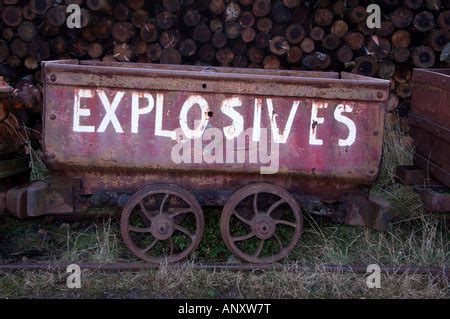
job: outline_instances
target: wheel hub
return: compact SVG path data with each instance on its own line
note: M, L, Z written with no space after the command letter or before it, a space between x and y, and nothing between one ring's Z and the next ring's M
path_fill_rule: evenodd
M151 232L154 237L159 240L165 240L169 239L172 235L174 231L174 225L173 221L169 218L162 216L160 216L155 218L152 222L151 228Z
M255 234L256 237L260 239L266 240L270 238L274 235L276 230L276 226L273 220L270 216L264 215L256 215L252 220L252 226L251 224L252 229Z

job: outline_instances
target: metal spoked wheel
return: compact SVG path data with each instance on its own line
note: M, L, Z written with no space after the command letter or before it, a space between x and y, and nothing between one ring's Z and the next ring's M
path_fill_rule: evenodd
M160 264L166 261L170 263L177 262L187 257L199 246L204 230L204 215L198 202L192 194L182 188L172 185L153 185L139 191L133 195L124 209L121 216L121 235L127 246L134 255L143 260L150 263Z
M223 210L220 223L222 237L227 247L235 256L244 261L254 263L273 263L286 257L294 248L300 239L303 228L303 220L301 210L297 202L291 194L280 187L269 184L255 184L240 189L228 200Z

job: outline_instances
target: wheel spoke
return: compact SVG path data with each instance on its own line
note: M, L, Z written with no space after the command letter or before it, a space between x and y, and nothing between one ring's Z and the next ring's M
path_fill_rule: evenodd
M284 220L275 220L275 224L278 225L280 224L283 225L289 226L295 228L297 227L297 224Z
M261 240L259 245L254 255L253 256L253 257L257 257L261 254L265 241L266 240Z
M169 240L170 252L170 256L174 255L173 254L174 249L172 248L174 248L172 236Z
M235 211L234 210L234 215L242 222L248 225L251 225L251 221L247 219L246 219L240 215Z
M185 208L176 210L169 213L169 216L173 218L174 217L179 216L179 215L188 213L193 212L193 209L189 207L190 208Z
M158 241L157 239L153 239L155 240L148 246L144 249L142 249L142 253L145 254L151 250L156 244Z
M285 203L285 200L283 199L281 199L279 200L270 206L267 212L268 215L270 215L273 211L274 210L279 206L284 203Z
M195 234L190 233L187 229L179 225L175 225L174 229L179 231L183 233L191 239L193 239L195 235Z
M167 193L164 197L161 203L159 213L161 214L163 210L165 204L170 195L170 194Z
M140 227L129 226L128 229L128 230L132 232L143 233L150 233L151 231L151 227L142 228Z
M153 220L153 216L152 216L151 212L146 209L144 204L143 201L140 201L139 204L140 207L142 212L147 219L151 222Z
M280 247L280 251L281 249L282 251L283 247L281 240L277 234L275 232L274 236Z
M255 193L253 203L253 208L255 215L258 214L257 202L258 194L260 193Z
M235 242L244 241L249 239L253 237L255 233L251 232L249 233L248 234L236 237L232 237L231 239Z

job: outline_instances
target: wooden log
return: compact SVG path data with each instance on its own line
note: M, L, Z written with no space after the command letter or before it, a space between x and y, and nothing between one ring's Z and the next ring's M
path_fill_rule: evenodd
M113 9L112 15L113 13L113 18L118 21L127 21L130 16L130 10L128 6L126 4L122 3L116 3Z
M157 40L159 35L157 27L153 24L154 23L148 22L144 24L140 30L140 36L144 41L149 42L153 42Z
M414 49L411 55L413 60L414 65L419 68L429 68L433 66L435 62L435 55L434 50L429 47L425 46L421 46Z
M160 28L165 30L170 28L174 25L175 21L175 16L171 13L167 11L162 11L156 15L156 25Z
M403 63L409 60L410 56L410 52L408 48L398 47L399 48L394 48L392 51L392 56L394 60L398 62Z
M111 18L104 16L97 18L92 24L92 30L94 33L97 39L101 40L105 40L109 38L111 36L111 32L113 24L113 20ZM131 28L131 32L135 29ZM134 37L134 32L133 35Z
M170 49L163 50L163 51L160 58L160 63L163 64L181 64L182 62L182 58L180 54L177 49L173 48L168 48Z
M149 18L148 12L147 11L142 9L138 9L132 13L131 19L131 23L137 28L141 28L147 22Z
M205 43L209 41L210 40L212 35L211 32L211 31L207 25L203 23L199 24L198 24L194 29L192 37L195 41L197 41L201 43Z
M423 0L404 0L403 2L405 7L412 10L415 10L421 7L423 3Z
M235 22L230 22L225 25L225 33L229 39L234 39L238 38L241 34L242 30L242 26L239 23Z
M380 29L376 29L375 34L382 37L387 37L391 36L394 32L395 31L395 27L393 23L391 21L387 20L381 22L381 27ZM365 24L364 22L363 24Z
M253 28L249 27L247 27L243 29L241 34L241 38L245 43L249 43L253 42L256 36L256 32Z
M252 27L255 23L255 16L250 11L246 11L242 13L239 19L239 22L243 28L250 27Z
M22 16L27 20L33 20L37 17L36 12L33 11L30 5L31 4L27 4L22 7Z
M4 61L8 58L10 51L8 45L6 41L0 41L0 62Z
M265 55L264 50L261 49L255 46L253 46L249 48L247 52L248 59L253 63L259 64L263 62Z
M43 15L48 9L52 4L52 0L30 0L29 4L30 4L32 10L37 14Z
M450 28L450 10L448 10L440 13L437 20L440 27L441 28L445 30L449 30Z
M292 44L297 44L301 43L306 36L306 34L305 30L303 26L299 24L290 24L286 29L285 35L287 40Z
M144 0L127 0L127 4L131 9L136 10L140 9L144 4Z
M93 11L97 11L108 15L112 15L112 8L108 0L86 0L86 3L87 7Z
M353 50L357 50L361 49L364 45L365 39L363 35L359 32L349 32L344 36L344 40L345 44L351 48Z
M82 36L83 39L89 42L92 42L96 40L96 38L97 38L92 26L87 26L81 30Z
M282 2L286 7L291 9L296 8L300 5L300 0L283 0Z
M353 57L353 50L349 47L344 45L338 50L336 55L338 60L343 63L346 63L352 61Z
M209 6L209 10L215 15L219 15L223 13L225 9L225 1L223 0L211 0Z
M156 43L153 43L148 46L147 52L147 56L150 60L154 62L159 61L160 58L162 53L162 49L160 45Z
M327 34L322 41L322 46L325 50L329 50L330 51L334 50L340 45L341 41L342 40L338 37L332 34Z
M20 58L24 58L28 53L27 45L25 42L18 38L14 38L10 44L10 48L12 53Z
M228 39L226 35L222 32L215 32L211 39L211 42L214 47L219 49L224 47L227 43Z
M40 62L41 61L47 60L50 56L50 46L48 42L43 40L38 40L36 39L27 44L27 51L29 55L35 58ZM76 42L77 40L73 41ZM80 41L82 41L81 38Z
M430 45L433 49L434 50L438 52L441 52L445 46L450 40L450 29L448 30L437 29L432 31L430 37Z
M203 62L209 63L213 61L215 57L216 52L214 48L210 43L205 43L207 44L203 44L199 49L198 55L200 60Z
M425 11L423 11L415 15L413 22L413 27L414 25L415 29L421 32L426 32L431 30L435 28L435 22L434 17L432 13Z
M402 29L394 32L391 38L391 42L393 47L396 48L408 48L411 42L411 35L409 31Z
M366 22L364 21L360 23L357 26L355 31L359 31L361 33L365 36L369 36L375 33L375 30L382 30L380 29L370 28L368 27Z
M60 32L60 27L49 24L48 22L43 22L45 23L41 26L40 27L40 31L44 36L49 37L55 36L59 34Z
M284 5L281 1L276 1L278 2L275 2L272 8L272 16L275 21L282 24L285 24L290 22L292 18L292 10L285 6Z
M184 39L186 40L182 40L179 46L179 50L180 54L184 57L189 57L194 56L197 51L197 46L194 40L190 39Z
M113 55L116 60L120 62L130 62L132 58L133 53L131 47L126 43L118 43L114 45L114 55Z
M284 37L277 36L271 39L269 48L270 50L274 55L281 56L285 54L289 48L290 47L289 44Z
M263 49L268 48L270 44L271 37L269 33L267 33L261 32L257 34L255 38L255 44L258 48Z
M90 43L88 48L87 50L87 54L93 59L98 59L103 53L103 47L100 43L96 42L91 42L93 43Z
M377 73L379 78L384 79L391 79L395 71L395 64L392 62L388 60L383 60L378 63L378 68Z
M396 28L402 29L407 27L410 26L414 18L413 14L411 11L404 7L398 7L391 15L391 20Z
M14 34L14 29L9 27L4 27L2 31L2 37L3 39L8 41L12 39L14 37L15 33Z
M82 28L86 27L90 22L91 20L91 12L86 9L82 8L80 12L81 13L80 26Z
M186 26L194 27L195 26L200 22L201 18L201 17L197 10L189 9L188 9L183 16L183 21Z
M393 76L393 80L398 83L405 83L410 81L411 79L412 73L410 69L406 67L402 66L397 66L395 72Z
M82 58L87 55L87 50L89 45L88 42L81 38L77 38L71 42L71 53L77 58Z
M430 10L433 11L438 11L442 8L441 1L442 0L425 0L426 7Z
M410 84L408 83L403 83L399 85L398 85L395 90L396 94L401 98L410 98L412 94L412 88Z
M249 6L253 4L253 0L239 0L239 3L243 6Z
M34 70L38 68L39 64L39 62L36 58L31 56L27 56L24 61L24 64L26 68L30 70Z
M217 61L218 62L222 65L227 65L233 61L235 55L233 51L230 49L226 47L218 50L217 51L215 57Z
M270 33L272 29L272 20L268 18L262 18L258 20L257 25L257 29L261 32L266 33Z
M162 32L159 39L159 42L163 50L177 47L181 39L181 35L177 29L170 29Z
M17 34L23 41L28 42L29 42L34 39L37 35L37 31L34 24L30 21L23 21L17 28Z
M134 56L138 56L138 57L143 55L146 53L148 44L146 41L139 37L135 37L134 39L133 37L131 48Z
M226 23L231 22L236 22L239 18L241 14L241 8L239 4L234 2L231 2L226 5L226 6L224 14L225 20Z
M181 5L181 4L180 0L162 0L162 3L165 10L171 12L176 12L180 9Z
M325 35L325 31L322 27L316 26L310 30L309 35L310 38L315 41L322 41Z
M66 22L66 12L67 6L63 5L58 5L49 8L46 13L47 22L55 26L60 26L65 24Z
M309 53L313 52L315 48L315 44L313 40L310 38L307 37L301 42L300 47L304 53Z
M127 22L117 22L112 25L111 32L111 34L113 38L116 42L122 43L127 42L133 37L135 33L135 29L133 25L131 23Z
M213 33L222 32L224 30L223 25L223 23L221 19L215 18L213 19L211 19L210 24L209 23L210 28Z
M117 60L115 59L113 55L105 55L102 59L102 61L108 63L117 62Z
M332 9L335 16L343 16L346 10L346 8L345 1L336 1L333 6L333 9Z
M238 39L231 42L231 49L234 53L236 55L242 55L247 53L247 45L242 39Z
M360 56L355 59L355 64L352 70L352 74L353 73L365 76L369 76L371 77L375 75L378 69L378 65L376 60L372 57L368 56Z
M281 65L281 61L280 60L277 56L273 55L269 55L265 57L263 61L263 65L264 69L280 69Z
M366 7L362 6L357 6L352 9L351 10L349 17L350 21L354 23L358 24L366 20L367 18L367 14Z
M397 94L393 92L391 92L389 96L389 97L386 110L389 112L392 112L398 107L399 103L399 98Z
M315 13L314 20L316 24L323 27L326 26L330 25L333 21L333 13L328 9L323 8L321 9L317 9Z
M236 55L234 58L232 63L233 67L238 68L246 68L248 64L248 60L246 56L244 55Z
M290 47L287 53L287 60L289 64L295 64L299 63L302 57L303 53L303 52L300 47L296 46L292 46L294 47Z
M377 59L384 59L388 57L390 55L391 51L391 45L389 41L387 39L379 37L375 35L373 36L372 36L367 45L367 48L370 53Z
M9 55L6 60L6 63L9 67L14 68L18 68L20 67L22 63L22 59L21 59L15 55ZM0 62L1 60L1 55L0 57Z
M343 38L347 33L349 29L348 26L348 24L343 20L336 20L338 21L334 21L331 27L331 34L339 38Z
M19 25L22 21L22 9L19 7L11 6L7 6L3 8L2 15L2 22L8 26L14 27Z
M269 14L271 10L271 5L270 0L254 0L252 10L253 14L257 17L263 17Z

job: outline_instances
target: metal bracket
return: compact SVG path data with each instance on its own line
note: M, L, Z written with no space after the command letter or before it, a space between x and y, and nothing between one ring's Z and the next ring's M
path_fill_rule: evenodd
M350 225L362 226L372 228L379 231L387 231L391 220L390 207L389 202L382 198L377 196L369 196L361 194L347 195L345 199L346 207L345 224Z

